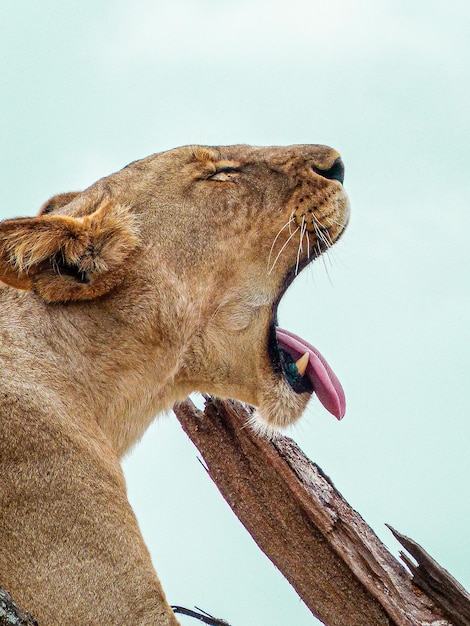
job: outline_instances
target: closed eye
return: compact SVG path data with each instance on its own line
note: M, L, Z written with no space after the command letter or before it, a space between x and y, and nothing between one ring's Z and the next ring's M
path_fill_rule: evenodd
M240 173L240 169L236 167L232 166L225 166L223 167L218 167L215 172L207 177L207 180L217 181L224 182L235 181Z

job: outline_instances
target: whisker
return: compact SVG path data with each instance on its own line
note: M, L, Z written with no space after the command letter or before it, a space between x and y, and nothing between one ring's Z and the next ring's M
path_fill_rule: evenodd
M324 230L324 228L319 220L313 215L314 226L317 236L322 239L323 242L329 247L333 246L333 242L328 231L329 230Z
M289 224L289 231L291 235L292 233L291 226L292 222L294 222L295 221L294 216L295 211L294 209L291 213L288 224Z
M332 240L328 232L323 230L319 229L315 225L315 231L319 240L320 239L325 244L328 261L331 267L333 267L333 261L337 262L336 249ZM324 265L325 263L325 259L323 259Z
M328 256L329 249L327 246L327 249L323 251L321 249L320 243L317 239L317 249L319 253L319 255L318 256L322 258L322 263L323 263L326 274L331 285L332 285L332 281L326 263L325 256ZM320 234L316 229L318 235L321 236L321 232ZM331 261L329 258L330 263L331 265Z
M320 241L325 245L326 249L330 249L330 245L328 241L325 237L320 228L315 224L314 223L314 227L315 233L318 243L320 243Z
M320 227L320 232L316 229L315 229L318 236L323 242L327 246L328 258L331 267L333 267L333 262L338 263L337 250L332 239L328 230L322 228L320 222L316 216L312 215L313 219ZM332 224L336 224L338 226L342 229L344 228L344 221L340 222L330 217L328 219Z
M306 228L305 235L306 233L307 249L307 259L310 259L310 244L309 233Z
M300 234L299 245L300 251L303 252L303 239L304 233L306 229L306 225L305 216L302 216L302 222L300 226L301 230Z
M344 221L339 221L330 215L324 217L324 220L328 222L330 225L333 224L342 228L345 226ZM321 225L317 217L313 214L312 215L313 219L319 224Z
M296 230L290 235L278 253L271 268L268 272L268 274L271 274L280 256L290 241L295 235L299 230L300 228L301 227L297 226Z
M337 219L331 218L333 217L328 217L327 219L330 224L333 224L342 228L344 227L344 223L336 220Z
M328 280L331 286L333 284L328 268L327 263L326 265L325 255L323 255L322 258L323 263Z
M269 268L272 253L276 242L284 229L288 227L289 227L289 231L291 234L291 229L290 227L293 220L293 215L292 213L290 218L288 222L283 226L281 228L278 232L273 242L269 253L267 265Z
M336 255L335 257L336 249L332 246L334 245L327 231L323 231L318 228L314 225L316 234L318 239L322 241L325 246L325 250L322 252L326 253L330 267L333 267L333 261L337 262L336 261ZM323 260L324 266L326 263L325 258L324 256Z
M320 239L322 240L325 245L326 249L326 251L330 250L333 245L330 238L325 235L326 234L320 231L319 234Z
M302 217L301 230L299 239L299 243L297 255L297 259L295 271L295 274L297 277L300 260L300 255L302 251L303 253L303 237L306 230L305 216Z

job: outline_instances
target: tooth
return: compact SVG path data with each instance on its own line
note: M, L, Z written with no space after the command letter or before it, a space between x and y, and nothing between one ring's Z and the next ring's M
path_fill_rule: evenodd
M307 351L297 360L295 364L296 364L300 376L304 376L309 360L309 352Z

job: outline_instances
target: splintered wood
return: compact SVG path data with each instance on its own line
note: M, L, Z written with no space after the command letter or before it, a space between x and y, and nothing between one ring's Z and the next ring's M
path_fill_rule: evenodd
M189 400L175 405L174 410L184 430L200 451L210 476L234 512L261 549L284 575L314 615L328 626L449 626L453 624L429 596L417 587L408 571L391 554L357 512L353 510L318 466L307 458L291 439L281 436L273 442L258 437L247 425L252 409L234 401L207 398L204 413Z

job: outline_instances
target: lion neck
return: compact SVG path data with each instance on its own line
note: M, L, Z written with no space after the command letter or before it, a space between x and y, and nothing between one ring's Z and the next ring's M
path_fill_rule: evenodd
M141 437L156 414L170 408L176 400L184 398L190 392L182 385L175 384L181 359L190 334L196 330L185 315L185 327L175 334L168 325L178 324L178 315L173 313L170 319L165 319L164 311L156 310L151 313L142 301L146 294L138 296L131 289L127 295L121 291L102 299L100 303L88 302L61 304L48 304L32 292L20 292L6 287L0 289L3 315L0 321L0 340L4 344L6 357L2 366L5 376L7 368L11 373L11 380L21 381L22 386L32 389L41 407L49 404L53 412L60 406L77 420L91 419L96 421L120 457ZM42 367L36 367L39 359Z

